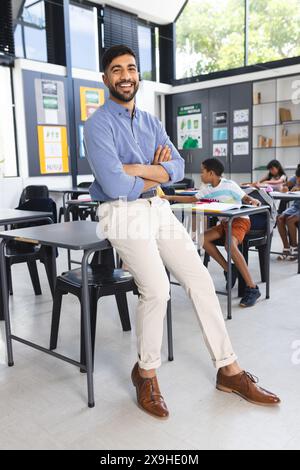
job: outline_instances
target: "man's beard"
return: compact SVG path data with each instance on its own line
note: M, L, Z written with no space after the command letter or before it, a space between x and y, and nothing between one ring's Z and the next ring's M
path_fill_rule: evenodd
M126 103L131 101L135 96L138 90L139 86L136 82L120 82L117 86L121 84L122 83L132 83L133 85L133 90L131 94L129 95L124 95L121 93L119 93L116 87L110 84L108 87L110 91L111 95L117 99Z

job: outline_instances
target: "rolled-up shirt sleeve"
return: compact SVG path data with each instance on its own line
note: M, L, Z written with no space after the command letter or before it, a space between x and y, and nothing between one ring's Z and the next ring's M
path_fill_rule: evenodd
M120 197L127 197L128 201L138 199L144 188L144 179L128 175L124 171L123 166L119 158L114 142L113 132L108 122L92 117L85 123L84 132L84 143L86 151L86 155L97 183L100 185L104 193L111 199L117 199Z
M164 146L167 145L171 148L171 153L172 159L167 162L161 162L160 165L164 167L168 174L170 179L169 179L168 183L164 183L163 187L173 183L174 183L183 179L184 177L185 163L183 159L174 145L171 141L164 128L161 122L158 120L157 140L156 145L156 149L160 145Z

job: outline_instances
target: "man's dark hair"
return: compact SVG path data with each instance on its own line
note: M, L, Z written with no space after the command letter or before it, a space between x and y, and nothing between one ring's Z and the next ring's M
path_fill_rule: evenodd
M295 175L296 173L296 177L300 177L300 164L298 164L296 171Z
M222 176L222 175L224 172L224 166L222 162L216 158L208 158L202 162L203 167L208 171L212 171L218 176Z
M132 49L125 45L115 45L106 50L102 58L102 70L105 72L107 68L115 58L127 54L133 56L136 60L136 55Z

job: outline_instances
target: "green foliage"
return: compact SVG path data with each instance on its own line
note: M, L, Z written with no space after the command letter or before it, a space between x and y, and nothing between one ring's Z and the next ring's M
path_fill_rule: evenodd
M245 12L245 0L190 0L176 24L176 30L177 52L191 57L191 61L184 73L185 77L202 74L244 66ZM249 64L255 64L300 55L300 0L290 0L285 2L281 0L250 0L249 49Z

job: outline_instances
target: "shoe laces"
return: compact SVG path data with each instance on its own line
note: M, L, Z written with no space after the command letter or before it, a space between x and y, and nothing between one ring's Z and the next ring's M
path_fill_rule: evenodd
M154 404L159 404L163 398L159 390L159 388L157 392L155 389L158 388L158 387L157 380L156 376L152 377L146 378L144 383L148 385L150 388L151 398Z
M244 371L243 377L247 380L246 381L248 389L249 389L249 381L246 379L250 379L251 382L255 384L257 384L259 381L258 377L257 377L252 374L248 372Z

